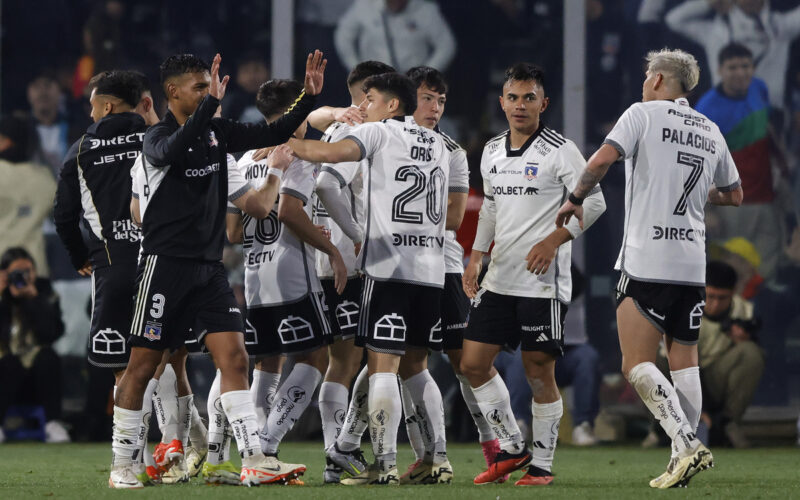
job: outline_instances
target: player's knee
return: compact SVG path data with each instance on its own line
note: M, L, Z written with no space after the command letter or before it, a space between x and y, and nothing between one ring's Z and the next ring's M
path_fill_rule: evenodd
M234 375L247 377L249 369L249 361L246 352L242 349L235 349L229 353L225 358L218 361L217 363L221 371Z

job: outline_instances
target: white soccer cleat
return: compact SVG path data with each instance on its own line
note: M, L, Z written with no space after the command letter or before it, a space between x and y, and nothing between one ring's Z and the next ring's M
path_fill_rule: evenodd
M671 471L667 470L666 475L656 487L662 489L677 487L685 487L691 478L699 472L707 469L713 466L713 457L709 449L700 443L690 455L678 458Z
M176 459L171 462L172 466L165 472L161 476L161 480L163 484L171 484L184 483L190 481L190 474L188 465L185 458L181 455Z
M574 428L572 434L572 444L576 446L594 446L598 444L598 440L595 436L591 426L588 422L584 422Z
M62 423L56 420L52 420L47 422L44 429L45 431L45 442L50 444L59 443L67 443L72 442L68 432Z
M240 479L243 486L258 486L262 484L285 483L292 479L296 479L299 476L303 475L306 470L306 466L301 464L291 464L282 462L274 456L266 456L263 460L254 466L246 467L242 466Z
M191 445L186 448L186 453L185 455L188 468L189 477L197 477L203 469L203 465L206 459L208 451L207 448L203 449Z
M140 489L144 487L143 483L138 479L134 468L134 464L112 467L108 482L110 488L119 489Z
M376 464L371 464L366 470L359 474L348 478L341 479L340 484L351 486L372 485L397 485L399 484L397 467L384 471Z
M450 462L446 460L438 464L429 464L419 460L409 467L409 469L399 480L400 484L406 485L429 484L448 484L452 482L453 476L453 471Z
M649 484L651 488L659 488L660 485L671 473L678 461L678 457L672 457L669 462L665 472L650 481Z

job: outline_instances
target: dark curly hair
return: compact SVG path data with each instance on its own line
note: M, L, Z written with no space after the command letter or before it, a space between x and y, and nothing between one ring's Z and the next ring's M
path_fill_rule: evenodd
M531 63L521 62L513 65L505 71L505 82L508 82L512 80L523 81L535 80L543 89L545 85L545 74L543 69L539 66Z
M364 83L363 88L364 92L374 89L382 93L387 94L399 100L403 115L412 115L416 109L417 105L416 87L411 79L405 75L395 72L391 72L369 77Z
M446 94L448 90L448 86L443 74L438 70L432 67L426 66L419 66L409 69L406 74L415 84L417 89L423 85L423 84L435 92L442 94Z
M274 79L266 82L261 85L257 93L256 100L256 106L265 118L284 112L295 102L303 90L303 84L297 81L289 79Z

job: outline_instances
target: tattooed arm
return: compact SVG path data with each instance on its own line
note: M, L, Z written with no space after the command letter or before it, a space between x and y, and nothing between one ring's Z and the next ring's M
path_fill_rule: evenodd
M594 188L606 174L611 164L618 160L620 156L619 150L609 144L603 144L589 160L586 167L581 175L575 188L569 199L564 203L558 213L556 221L557 227L562 227L567 224L573 215L577 218L580 223L580 227L583 228L583 208L581 205L585 197L589 195ZM574 198L580 204L576 204L569 200Z

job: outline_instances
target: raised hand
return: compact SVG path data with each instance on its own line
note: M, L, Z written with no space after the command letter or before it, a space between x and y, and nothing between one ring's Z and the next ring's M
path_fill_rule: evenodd
M219 71L221 60L221 56L218 52L212 61L211 72L211 81L209 87L209 94L219 100L222 100L225 94L227 85L230 78L227 74L220 81L219 75Z
M309 54L307 60L305 77L304 82L304 91L310 95L317 95L322 91L324 78L324 70L328 60L323 59L323 53L316 49L313 54Z

